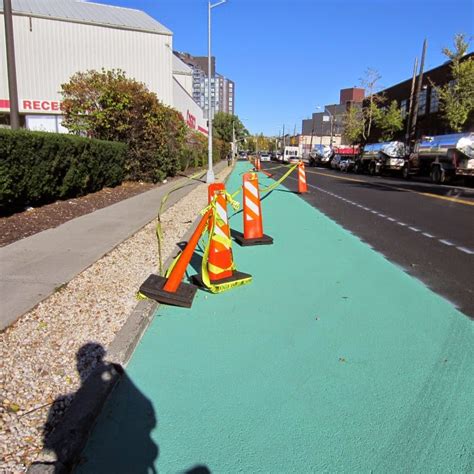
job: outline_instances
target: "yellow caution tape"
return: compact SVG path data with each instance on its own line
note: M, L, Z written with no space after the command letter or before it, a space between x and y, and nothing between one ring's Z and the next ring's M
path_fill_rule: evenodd
M291 166L287 172L280 178L274 183L267 187L259 188L260 192L267 194L275 189L280 185L281 185L284 180L298 167L298 164L294 164L296 165Z

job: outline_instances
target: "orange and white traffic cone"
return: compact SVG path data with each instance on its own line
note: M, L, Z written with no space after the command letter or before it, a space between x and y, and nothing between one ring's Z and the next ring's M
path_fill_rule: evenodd
M308 193L306 179L304 162L300 161L298 164L298 193L302 194L303 193Z
M235 239L241 246L260 245L268 245L273 243L273 238L263 233L263 223L261 206L258 183L258 177L257 173L245 173L243 176L243 214L244 234L234 231L235 235Z
M257 157L255 159L255 166L254 164L255 171L260 171L261 169L261 164L260 159L261 158Z
M248 274L242 272L236 271L231 246L230 225L229 227L227 212L227 198L225 190L222 183L214 183L209 186L209 193L215 201L215 209L212 227L209 238L210 239L207 260L204 264L208 266L203 274L193 278L197 283L208 288L212 292L217 293L250 282L252 277Z
M161 303L190 308L192 304L197 288L196 286L186 283L182 281L188 266L194 253L195 248L200 239L208 221L212 215L212 209L209 209L204 215L193 233L186 246L177 259L173 267L169 270L165 277L163 276L152 274L144 281L140 287L139 292L147 297L155 300Z

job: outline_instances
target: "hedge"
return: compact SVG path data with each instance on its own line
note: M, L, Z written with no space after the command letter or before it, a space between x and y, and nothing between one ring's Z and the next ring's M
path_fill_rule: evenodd
M106 186L114 186L120 184L124 177L124 166L127 150L125 144L91 139L70 135L22 130L14 131L7 129L0 129L0 213L4 214L13 212L28 205L44 204L59 199L74 197L97 191Z

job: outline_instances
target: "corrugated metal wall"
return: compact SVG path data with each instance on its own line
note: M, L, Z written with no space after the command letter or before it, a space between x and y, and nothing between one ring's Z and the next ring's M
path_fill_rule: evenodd
M68 80L73 73L90 69L106 69L119 68L125 71L128 76L146 84L165 104L172 105L173 101L172 57L172 36L155 34L53 20L14 16L14 25L18 89L20 104L22 100L60 100L60 85ZM0 15L0 99L8 98L4 25L3 15Z
M205 133L207 132L207 121L204 117L203 111L175 78L173 82L174 103L174 107L182 114L184 119L190 127ZM192 118L190 122L189 113L195 118L195 125L193 126Z

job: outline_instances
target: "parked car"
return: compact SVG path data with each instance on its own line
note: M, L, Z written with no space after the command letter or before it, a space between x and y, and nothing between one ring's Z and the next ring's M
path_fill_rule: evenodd
M341 155L337 154L335 154L330 163L330 167L333 169L338 170L340 170L340 163L342 158Z
M353 158L349 157L341 156L341 159L339 163L339 170L344 172L348 172L353 170L354 168L355 161Z

